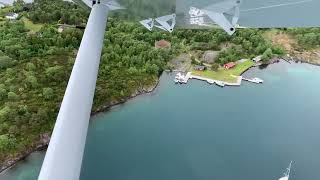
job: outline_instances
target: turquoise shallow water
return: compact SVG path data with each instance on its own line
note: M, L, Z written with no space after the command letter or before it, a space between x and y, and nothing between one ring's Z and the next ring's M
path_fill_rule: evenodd
M309 180L320 179L319 169L320 165L320 110L320 67L304 64L290 64L282 62L261 70L257 68L247 72L244 76L261 78L265 80L263 86L244 82L242 86L233 88L229 87L223 88L209 85L204 82L192 80L189 84L180 86L173 83L172 77L166 74L162 76L159 88L153 94L140 96L105 113L95 116L90 124L81 176L81 180L102 179L122 180L126 179L135 180L151 179L156 180L172 179L197 180L210 180L214 179L227 180L272 180L280 177L291 160L294 161L290 180ZM23 179L36 179L43 157L43 153L35 153L17 166L0 176L0 180Z

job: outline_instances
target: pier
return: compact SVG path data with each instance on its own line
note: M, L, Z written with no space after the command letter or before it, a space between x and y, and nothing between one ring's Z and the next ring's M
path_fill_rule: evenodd
M179 72L175 77L174 81L176 82L174 83L187 84L190 78L191 79L195 79L199 80L204 81L210 84L215 84L221 87L228 86L240 86L243 80L254 83L259 84L263 83L263 80L259 78L251 78L253 79L248 78L244 78L241 76L233 76L238 79L237 80L235 83L225 82L226 81L217 80L209 78L194 75L193 76L191 72L189 72L185 75Z
M246 78L242 78L243 80L254 83L259 84L264 82L262 79L258 78L251 78L253 79Z
M190 78L191 76L191 72L189 72L185 75L184 75L179 72L180 73L177 73L176 77L175 75L175 80L173 80L177 83L182 83L186 84Z
M180 74L182 73L178 73L175 77L174 81L177 83L186 84L189 80L190 79L195 79L203 81L205 81L210 84L215 84L221 87L228 86L240 86L242 81L242 76L236 76L237 80L237 82L233 83L217 80L203 77L194 75L193 76L191 72L189 72L185 75Z

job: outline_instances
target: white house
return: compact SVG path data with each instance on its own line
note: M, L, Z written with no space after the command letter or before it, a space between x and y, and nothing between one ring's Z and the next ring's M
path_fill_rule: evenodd
M10 19L8 20L13 20L17 19L19 15L16 13L9 12L11 13L7 13L5 16L5 18Z
M262 55L258 56L252 59L253 61L257 63L258 62L262 60L262 56L260 56Z

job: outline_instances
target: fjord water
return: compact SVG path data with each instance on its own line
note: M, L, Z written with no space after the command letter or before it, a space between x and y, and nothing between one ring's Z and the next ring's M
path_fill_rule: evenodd
M292 159L293 165L290 180L309 180L320 179L319 169L320 165L320 67L304 64L280 62L265 69L253 68L244 75L248 77L258 77L265 80L264 84L260 85L243 82L241 87L230 87L220 88L203 82L192 80L186 85L175 85L172 80L172 76L165 74L161 77L160 86L152 94L140 96L105 113L100 114L94 117L90 124L80 180L100 179L125 180L123 179L138 180L150 179L155 180L212 180L216 179L225 180L278 180ZM0 180L36 179L40 168L44 153L35 153L17 166L0 176Z

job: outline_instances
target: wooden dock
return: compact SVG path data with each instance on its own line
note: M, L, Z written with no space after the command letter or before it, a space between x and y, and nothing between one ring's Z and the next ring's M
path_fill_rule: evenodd
M242 81L242 76L233 76L237 78L237 82L233 83L217 80L209 78L202 77L200 76L193 75L191 74L193 73L189 72L185 75L183 75L179 73L176 76L174 81L177 83L186 84L189 80L190 79L195 79L203 81L205 81L210 84L215 84L221 87L228 86L240 86Z
M178 73L175 78L175 82L178 83L184 84L188 83L189 79L195 79L199 80L204 81L210 84L215 84L221 87L228 86L240 86L243 80L254 83L259 84L263 83L264 82L262 79L258 78L245 78L241 76L235 76L231 75L236 78L237 78L237 81L234 83L227 82L204 77L194 75L193 76L191 72L189 72L185 75L180 74L182 73Z
M246 78L242 78L243 80L254 83L259 84L263 83L264 81L262 79L258 78L251 78L253 79Z

